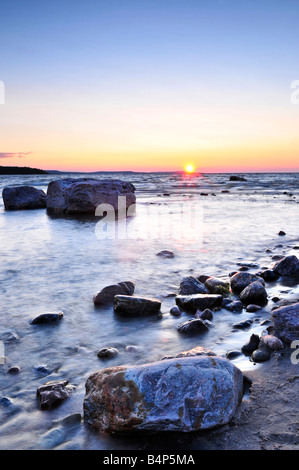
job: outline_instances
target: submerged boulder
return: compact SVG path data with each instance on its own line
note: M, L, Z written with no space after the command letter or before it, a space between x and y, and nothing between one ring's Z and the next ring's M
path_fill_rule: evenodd
M110 204L116 211L118 208L118 197L123 195L126 199L125 204L126 208L135 203L136 199L134 192L135 188L131 183L120 180L104 180L88 178L80 178L78 179L64 179L53 181L48 185L47 200L47 210L57 213L66 214L94 213L98 205L103 204Z
M241 371L226 359L216 356L199 356L170 359L143 365L110 368L96 372L87 379L86 386L86 394L84 400L84 418L85 422L100 431L113 433L139 431L172 431L187 432L203 429L208 429L227 424L233 417L242 398L243 386L243 377Z
M293 341L298 340L299 336L299 303L294 304L281 307L276 309L272 311L273 335L279 338L283 341L287 343L291 343Z
M94 295L93 300L95 305L103 305L108 304L113 302L115 295L128 295L133 296L135 288L135 283L132 281L125 281L115 284L104 287L101 291Z
M46 201L47 197L44 191L30 186L19 186L15 187L5 187L2 194L3 198L4 205L6 210L18 210L35 209L39 209L46 208Z

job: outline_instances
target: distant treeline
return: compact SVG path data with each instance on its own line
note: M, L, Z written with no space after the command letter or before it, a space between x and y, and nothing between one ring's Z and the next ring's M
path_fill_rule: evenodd
M48 172L44 170L34 168L26 167L18 167L4 166L0 166L0 175L24 175L29 174L27 175L36 174L48 174Z

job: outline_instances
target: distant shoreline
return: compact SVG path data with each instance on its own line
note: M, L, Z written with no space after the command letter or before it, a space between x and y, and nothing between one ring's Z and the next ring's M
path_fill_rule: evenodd
M101 174L142 174L146 173L151 174L182 174L186 173L182 170L164 171L144 171L122 170L113 170L83 171L76 171L68 170L70 171L54 170L44 170L36 168L26 167L4 166L0 166L0 175L39 175L37 174L46 175L55 174L60 175L73 173L74 174L88 174L92 175ZM193 176L200 174L221 174L225 175L266 174L270 174L299 173L299 171L293 170L285 170L283 171L244 171L242 172L238 171L234 172L224 171L214 172L208 171L194 171Z
M45 174L49 174L47 171L35 168L25 167L16 167L4 166L0 166L0 175L26 175Z

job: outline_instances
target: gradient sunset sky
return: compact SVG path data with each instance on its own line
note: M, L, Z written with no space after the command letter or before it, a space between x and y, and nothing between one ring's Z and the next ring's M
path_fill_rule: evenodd
M47 169L86 171L101 170L167 171L182 170L187 163L192 163L198 171L299 171L299 106L291 103L291 82L299 79L299 1L293 0L226 0L86 0L59 1L12 0L1 3L0 22L0 80L5 84L5 104L0 104L0 165L32 166Z

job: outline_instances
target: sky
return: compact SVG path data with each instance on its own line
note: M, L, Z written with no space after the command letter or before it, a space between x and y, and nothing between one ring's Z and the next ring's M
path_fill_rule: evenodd
M180 171L189 163L201 172L299 171L299 100L292 100L292 82L299 80L299 0L237 0L54 0L47 2L32 0L1 1L0 30L0 100L2 94L5 102L0 105L0 165L29 166L52 170L79 171L122 170L145 171Z

